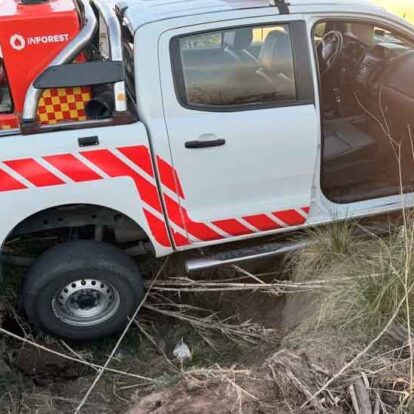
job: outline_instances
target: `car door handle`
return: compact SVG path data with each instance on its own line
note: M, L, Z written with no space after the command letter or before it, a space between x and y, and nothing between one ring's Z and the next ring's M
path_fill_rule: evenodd
M78 143L79 147L95 146L99 145L99 138L96 136L89 136L91 137L86 137L78 138Z
M185 147L188 149L192 149L205 148L221 146L225 145L226 141L225 139L219 138L218 139L206 140L199 140L189 141L185 142Z

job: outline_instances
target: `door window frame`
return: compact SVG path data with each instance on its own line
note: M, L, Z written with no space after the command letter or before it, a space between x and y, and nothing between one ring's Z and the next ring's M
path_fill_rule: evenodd
M402 39L413 44L414 35L414 31L406 27L401 26L401 22L398 22L384 18L362 14L359 16L352 15L345 13L338 13L324 16L320 15L314 16L315 18L309 21L309 26L312 45L312 57L315 66L318 92L320 97L322 92L322 80L320 74L320 68L316 45L314 43L316 29L319 24L331 22L341 22L361 24L370 24L380 28L394 32ZM369 197L362 200L350 201L339 201L331 198L325 190L324 181L325 168L323 160L323 156L325 148L323 113L320 109L322 102L319 102L319 111L320 113L319 120L321 128L319 158L320 156L319 177L319 186L321 193L326 200L336 206L342 206L366 203L375 200L384 200L391 199L395 197L401 197L401 194L389 194ZM404 194L414 194L412 191L404 191Z
M315 105L315 97L314 78L312 70L312 64L311 51L309 47L307 24L305 20L290 20L270 21L266 19L266 21L239 25L223 26L209 29L183 33L176 35L170 39L169 48L174 87L177 100L182 107L186 109L207 112L236 112L274 108L289 107L307 105ZM193 104L187 102L185 82L179 42L180 38L194 35L241 29L248 27L270 27L280 25L288 26L291 41L296 89L296 99L276 102L250 103L246 104L226 105L221 106L204 104L205 105Z

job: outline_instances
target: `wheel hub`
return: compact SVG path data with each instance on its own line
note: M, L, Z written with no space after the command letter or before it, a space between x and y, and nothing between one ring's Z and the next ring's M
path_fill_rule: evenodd
M90 326L99 324L109 319L117 310L120 304L120 297L118 292L111 284L95 279L79 279L68 284L58 291L52 301L52 309L56 317L64 323L75 326Z

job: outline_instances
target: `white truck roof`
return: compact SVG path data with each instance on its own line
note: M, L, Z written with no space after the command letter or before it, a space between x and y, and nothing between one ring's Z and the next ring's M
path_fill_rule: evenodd
M113 0L120 8L126 8L126 16L133 31L145 24L161 20L170 19L180 17L239 10L275 7L270 5L269 0ZM295 9L299 6L300 12L304 12L303 6L310 12L323 10L328 11L332 7L341 8L345 11L352 9L363 7L365 11L369 10L382 13L384 9L376 5L370 0L286 0L290 7ZM292 9L292 14L296 11Z

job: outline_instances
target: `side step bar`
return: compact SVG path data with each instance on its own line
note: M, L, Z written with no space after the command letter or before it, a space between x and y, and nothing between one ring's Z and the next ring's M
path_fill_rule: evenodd
M205 256L201 257L188 259L185 263L186 270L190 273L191 272L208 269L225 265L261 259L284 254L300 250L306 247L309 243L304 242L290 243L282 243L271 243L259 246L224 252L216 253L209 256Z

